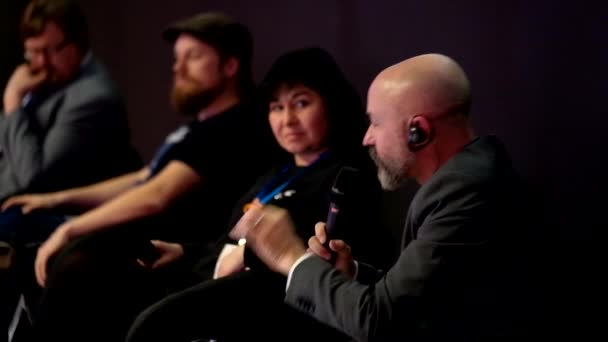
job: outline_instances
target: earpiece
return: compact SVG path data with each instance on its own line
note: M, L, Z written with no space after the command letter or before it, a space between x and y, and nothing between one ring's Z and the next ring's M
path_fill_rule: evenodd
M414 121L414 116L410 122L408 136L408 146L411 151L417 151L421 149L425 146L430 142L430 135L423 129L419 125L417 121Z

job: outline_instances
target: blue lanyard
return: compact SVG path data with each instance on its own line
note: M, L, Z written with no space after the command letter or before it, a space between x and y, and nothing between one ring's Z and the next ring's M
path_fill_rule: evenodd
M270 193L266 194L273 185L289 170L294 166L293 162L284 167L279 174L272 178L272 180L266 183L264 187L259 191L255 198L257 198L261 204L265 204L269 202L275 195L281 191L290 184L296 179L300 177L303 173L319 162L327 157L329 151L324 151L314 162L307 166L301 169L294 175L285 181L273 190Z

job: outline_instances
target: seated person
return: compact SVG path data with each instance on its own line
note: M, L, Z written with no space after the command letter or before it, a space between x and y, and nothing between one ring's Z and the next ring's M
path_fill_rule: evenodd
M12 196L26 192L49 192L84 185L110 178L142 167L141 161L131 143L125 103L112 78L101 61L95 56L90 46L86 19L77 2L70 0L31 0L27 5L21 18L20 31L23 44L25 62L17 66L4 88L2 107L0 111L0 203Z
M125 103L112 78L103 64L91 50L86 19L77 2L69 0L31 0L26 6L21 18L20 29L25 61L15 68L4 89L0 112L0 205L9 197L28 192L49 192L80 186L104 180L139 169L142 165L140 158L132 144ZM57 226L56 218L43 215L31 215L26 217L17 209L0 213L0 331L5 331L13 315L20 292L17 261L31 258L38 243L43 242ZM35 224L39 229L30 230L26 228Z
M106 341L112 340L113 327L119 325L122 315L129 312L128 304L133 302L131 295L120 298L123 282L134 286L137 281L128 281L138 273L130 268L130 258L146 251L144 242L160 237L183 241L216 241L222 234L234 203L270 165L274 142L265 122L258 117L248 103L252 93L251 62L252 38L248 28L221 13L204 13L178 22L166 30L165 38L173 43L175 57L172 102L176 111L191 118L190 122L180 127L168 136L149 165L142 169L98 184L46 194L23 195L8 200L4 207L22 206L23 211L77 209L83 213L61 224L38 250L35 266L37 282L45 287L40 307L35 310L35 326L44 339L67 341L72 339L82 341L97 338ZM121 311L109 317L99 317L112 302L122 306ZM243 153L244 146L259 150L265 153ZM100 276L101 280L93 279L91 273Z
M229 235L247 239L247 244L269 268L288 278L288 285L281 296L286 305L347 334L357 341L522 341L536 334L543 303L539 296L539 248L541 241L528 186L516 170L503 143L496 136L475 134L470 117L471 92L468 78L459 64L448 56L437 54L425 54L406 59L383 70L370 85L368 95L368 111L371 121L363 143L370 148L377 164L379 179L384 189L392 189L413 178L421 186L408 209L400 254L393 266L381 270L355 262L349 244L326 236L322 222L315 227L315 235L308 240L309 250L299 238L298 229L289 220L290 213L275 206L254 207L245 214Z
M231 227L238 221L248 207L263 204L272 204L289 210L300 237L306 239L315 233L312 228L316 222L327 218L332 196L332 187L345 166L353 167L358 170L355 184L341 188L345 200L340 202L340 213L333 233L359 249L358 257L365 261L389 265L394 255L388 246L389 230L378 229L372 233L361 228L379 223L379 206L382 193L372 161L361 146L366 120L361 99L328 53L318 47L293 51L282 56L272 65L263 82L261 94L268 107L268 120L277 141L288 154L286 160L260 179L235 207ZM285 281L268 270L248 250L245 244L237 245L233 240L235 247L219 260L214 279L171 295L144 311L135 322L128 340L134 342L154 340L189 341L198 338L272 340L282 338L262 325L244 324L251 317L264 313L265 319L285 328L299 329L299 337L305 340L316 334L327 337L340 338L344 336L282 305ZM186 248L185 258L197 250Z
M28 192L50 192L85 185L104 180L142 168L141 160L131 144L126 109L123 99L107 70L90 49L85 17L77 3L69 0L33 0L26 5L21 22L21 30L26 62L16 67L5 88L0 116L0 204L9 197ZM19 210L0 213L0 251L0 270L4 271L11 266L12 259L6 256L12 255L19 242L31 243L46 239L49 232L45 229L24 233L17 237L18 228L24 219ZM46 218L35 218L42 223Z

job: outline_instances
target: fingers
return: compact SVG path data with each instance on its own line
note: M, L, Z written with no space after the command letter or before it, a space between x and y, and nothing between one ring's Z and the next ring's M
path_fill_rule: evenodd
M32 67L27 62L21 64L16 68L14 73L25 73L30 74L32 69Z
M268 233L259 228L265 227L267 228L283 218L283 215L287 215L285 210L271 205L265 206L252 206L241 218L229 234L230 237L236 240L243 238L247 238L250 236L257 238L262 238L262 234Z
M15 197L7 199L4 203L3 203L1 208L2 210L3 211L13 206L19 205L23 203L23 199L20 197Z
M335 254L336 257L335 262L336 267L346 274L352 274L353 272L351 266L352 262L352 258L351 247L342 240L331 240L329 243L329 247Z
M155 248L160 250L161 249L169 243L159 240L150 240L150 242Z
M174 243L158 240L150 240L151 243L156 249L160 254L160 257L150 264L148 264L148 267L153 269L164 266L168 264L173 262L178 259L184 254L183 248L179 243Z
M326 226L324 222L318 222L315 226L315 235L318 239L321 244L324 244L326 241L327 235L326 237L326 232L325 228Z
M343 240L331 240L329 244L330 249L338 253L350 253L350 246L346 244Z
M145 268L150 268L150 265L146 264L145 262L140 259L137 259L136 262L141 266Z
M4 202L3 202L1 207L0 208L3 212L4 211L13 205L11 199L9 199Z
M26 204L21 207L22 214L28 214L32 212L36 207L30 204Z
M39 250L35 263L35 271L37 283L42 287L44 287L46 276L46 258L44 257L44 253L43 253Z
M226 276L235 273L241 269L241 263L226 259L225 259L219 264L218 269L218 271L216 277L217 278L225 277Z
M237 240L246 237L255 226L263 216L263 207L259 206L252 206L241 218L234 227L229 234L230 238Z
M150 240L150 242L154 247L158 251L162 254L154 262L147 264L147 267L153 269L160 267L170 262L172 258L169 248L169 243L159 240Z
M311 251L322 258L328 260L330 260L331 256L330 252L326 249L320 241L317 236L314 236L309 239L308 244L310 251Z
M18 197L10 198L3 203L1 210L3 211L11 207L17 206L21 206L21 210L23 214L27 214L41 207L41 203L33 198L29 196L20 196Z
M32 75L32 83L34 83L36 85L45 81L47 77L48 76L46 71L44 70L42 70Z
M229 234L231 238L238 240L243 238L247 240L247 245L256 250L256 246L260 244L266 246L278 243L283 243L274 240L280 240L284 238L291 238L294 233L295 229L288 213L285 209L270 205L267 205L262 208L253 207L244 214Z
M251 204L253 208L254 207L259 209L263 209L263 205L257 197Z
M150 240L150 243L154 246L156 250L162 253L168 253L181 254L181 247L179 244L160 240Z
M167 253L168 254L164 254L151 265L151 268L154 269L161 267L167 264L172 261L173 257L172 255Z
M308 243L311 251L323 258L327 260L331 260L331 253L324 245L327 239L326 229L326 225L324 222L320 222L315 225L315 236L309 239ZM339 253L346 253L350 254L350 247L342 240L330 240L328 245L330 250Z

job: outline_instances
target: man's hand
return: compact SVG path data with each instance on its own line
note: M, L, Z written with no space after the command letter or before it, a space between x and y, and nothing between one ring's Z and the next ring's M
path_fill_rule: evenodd
M16 68L9 80L5 89L3 100L5 115L8 115L18 109L21 105L21 101L26 94L40 86L47 78L47 74L44 70L36 73L32 73L30 66L26 64L22 64Z
M1 210L3 211L11 207L16 206L21 206L22 214L27 214L35 210L45 209L46 210L54 208L58 205L58 201L55 195L51 194L33 194L29 195L21 195L12 197L6 200L2 205Z
M224 277L242 270L245 268L244 257L245 245L240 245L219 259L218 262L217 272L214 276L214 279Z
M47 274L46 275L48 260L52 256L69 242L68 233L69 221L56 229L51 235L40 247L37 252L35 263L35 272L37 281L39 285L44 287Z
M335 268L339 270L349 277L353 278L355 271L355 266L352 255L350 246L342 240L329 240L329 248L335 253L335 260L334 264ZM323 245L327 239L325 227L325 223L320 222L315 225L315 235L308 240L309 250L324 259L330 261L332 257L329 250L326 249Z
M287 211L274 206L266 206L264 207L254 206L245 213L230 233L231 237L236 240L245 238L249 247L256 253L261 260L273 270L284 275L288 274L295 261L307 252L303 243L295 233L295 229Z
M153 263L147 264L141 260L137 260L141 265L147 268L154 269L161 267L173 262L183 256L184 252L182 245L177 243L171 243L158 240L151 240L151 242L159 253L161 255Z

